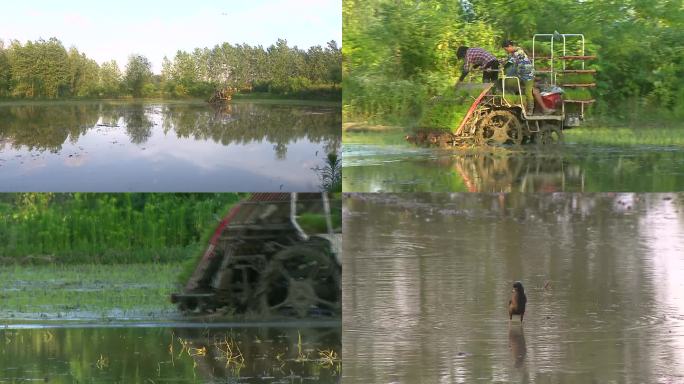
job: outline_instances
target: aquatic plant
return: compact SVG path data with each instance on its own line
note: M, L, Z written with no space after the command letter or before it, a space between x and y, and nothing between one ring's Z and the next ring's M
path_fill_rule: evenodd
M317 173L318 173L321 182L320 186L321 190L331 192L342 192L342 186L341 182L342 178L342 161L336 152L331 152L327 155L325 164L322 166L317 166L311 169Z
M318 353L320 363L322 367L330 369L331 368L334 370L335 374L339 374L342 369L342 361L337 354L334 349L328 349L324 350L319 350Z
M224 336L224 338L220 340L215 342L214 345L220 353L220 359L225 360L225 364L226 368L232 367L238 371L244 366L245 362L244 357L236 341L228 336Z

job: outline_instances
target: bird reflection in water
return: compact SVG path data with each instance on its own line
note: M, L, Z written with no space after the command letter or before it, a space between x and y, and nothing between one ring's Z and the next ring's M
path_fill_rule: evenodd
M523 327L520 325L516 323L509 325L509 347L514 360L515 367L518 368L522 367L527 354L526 343L524 335Z

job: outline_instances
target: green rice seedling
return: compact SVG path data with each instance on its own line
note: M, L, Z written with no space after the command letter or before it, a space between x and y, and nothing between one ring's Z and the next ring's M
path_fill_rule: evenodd
M107 319L112 317L129 316L137 318L159 317L163 314L175 312L175 308L169 301L169 296L176 286L172 283L180 265L166 264L147 264L127 265L94 265L8 266L0 267L0 295L3 295L3 305L0 309L0 318L10 318L17 314L29 319L52 318L83 319L92 318Z
M301 333L298 329L297 355L297 356L295 360L297 362L302 362L307 361L309 360L308 355L303 349L302 338Z
M564 88L563 96L565 100L589 100L593 99L593 97L590 90L583 88Z
M65 263L93 263L166 262L184 259L188 248L199 240L207 227L214 227L216 215L241 198L238 194L217 194L205 195L183 194L29 194L3 195L3 208L0 214L0 236L9 240L0 243L0 253L5 263L13 261L20 263L52 262Z
M595 83L595 78L593 74L587 73L567 73L558 76L558 82L561 84L588 84Z
M684 127L676 128L632 128L610 127L582 127L567 130L565 137L567 142L582 144L595 145L600 144L604 145L625 146L647 145L677 147L684 147Z
M473 102L482 91L482 87L463 88L455 90L451 88L447 89L440 95L434 97L428 101L424 109L418 124L419 128L432 128L448 130L452 131L457 129Z
M328 231L325 217L323 214L311 213L303 213L302 215L298 216L297 221L306 233L325 233ZM341 228L341 215L338 213L332 213L331 216L332 223L334 228Z

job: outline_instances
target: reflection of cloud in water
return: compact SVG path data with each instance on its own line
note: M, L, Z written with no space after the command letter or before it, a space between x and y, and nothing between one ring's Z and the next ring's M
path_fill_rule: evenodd
M144 159L148 162L155 163L163 162L167 159L172 158L194 166L204 171L214 171L222 169L228 166L240 168L249 168L251 172L269 178L280 178L285 171L289 180L298 184L311 180L312 168L316 162L310 144L302 140L297 140L287 144L293 153L289 158L289 162L281 161L274 161L274 156L263 155L270 152L271 144L263 142L247 145L223 145L216 143L210 143L189 139L179 139L162 133L156 126L155 132L145 145L139 145L146 150L130 150L128 156L134 159ZM291 169L290 162L296 164L298 169ZM323 151L319 149L319 157Z

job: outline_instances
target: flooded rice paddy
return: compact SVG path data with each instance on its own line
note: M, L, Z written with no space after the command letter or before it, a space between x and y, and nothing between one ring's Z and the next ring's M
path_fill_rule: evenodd
M340 374L340 328L334 325L299 324L273 325L249 324L198 326L179 323L171 325L62 327L6 328L0 330L0 382L99 383L339 383Z
M62 383L339 383L341 368L341 330L339 320L313 321L286 320L274 321L220 318L191 318L182 316L170 302L170 293L177 289L175 282L181 265L134 264L130 265L17 266L0 266L0 383L37 382Z
M41 322L86 321L107 322L123 320L148 321L163 319L182 319L176 309L170 302L169 297L177 288L177 277L182 268L181 263L158 264L147 263L143 264L108 265L99 264L75 265L0 265L0 326L5 320L15 322Z
M337 104L315 105L286 102L235 102L215 109L205 102L78 102L12 103L0 104L0 191L109 191L180 191L203 192L226 191L320 191L320 176L315 169L325 166L327 152L338 150L340 143L341 110Z
M491 382L552 383L684 383L684 194L612 194L349 194L345 199L344 224L343 327L344 383L458 383ZM512 282L522 280L528 300L523 326L515 315L510 323L507 308Z
M389 144L367 144L345 139L343 150L343 190L349 192L554 192L560 191L577 192L629 191L638 192L665 192L684 189L684 151L681 147L648 145L618 146L573 143L569 136L564 144L542 148L532 145L509 149L457 151L449 149L421 148L394 140Z

